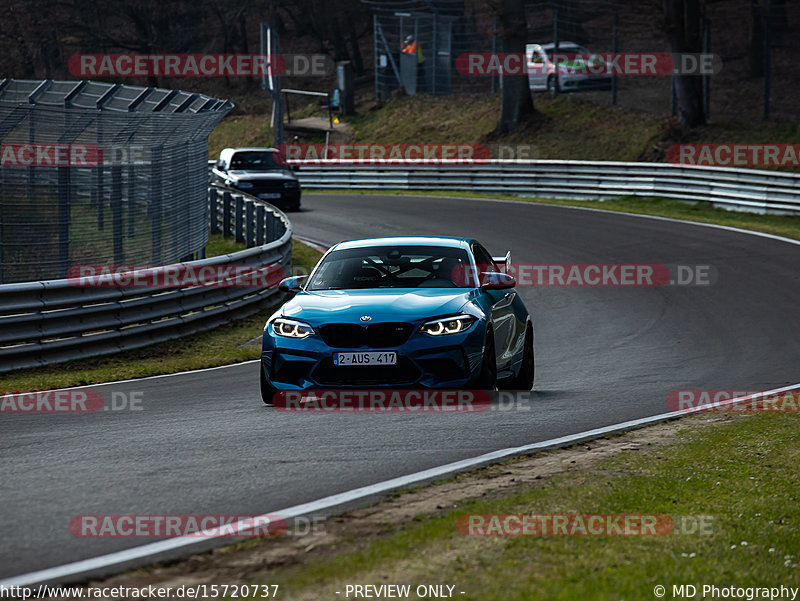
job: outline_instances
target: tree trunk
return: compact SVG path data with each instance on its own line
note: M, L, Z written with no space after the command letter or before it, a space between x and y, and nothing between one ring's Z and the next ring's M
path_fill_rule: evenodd
M503 134L512 133L517 130L520 125L536 113L529 87L527 74L521 73L511 75L503 74L502 106L500 119L493 134ZM502 0L499 19L502 30L503 42L503 52L517 54L524 57L527 38L527 25L524 0Z
M770 13L771 18L770 23L773 32L782 33L789 31L789 26L785 0L771 0Z
M356 76L364 74L364 64L362 55L360 49L358 36L356 30L355 21L354 17L347 20L348 26L348 39L351 49L350 51Z
M762 7L754 0L751 4L751 21L748 58L750 75L753 77L759 77L763 75L763 30Z
M700 0L664 0L665 23L667 36L673 53L702 53L702 15ZM692 128L705 124L706 120L703 105L703 94L702 77L698 75L679 75L674 76L676 99L679 121L683 127Z

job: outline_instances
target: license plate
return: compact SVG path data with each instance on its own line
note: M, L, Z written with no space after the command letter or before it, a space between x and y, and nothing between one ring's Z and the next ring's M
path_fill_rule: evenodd
M333 364L336 366L364 366L387 365L395 365L397 362L397 352L373 351L370 352L343 352L335 353L333 357Z
M258 198L265 199L278 199L282 196L281 195L280 193L260 193L262 194L258 194Z

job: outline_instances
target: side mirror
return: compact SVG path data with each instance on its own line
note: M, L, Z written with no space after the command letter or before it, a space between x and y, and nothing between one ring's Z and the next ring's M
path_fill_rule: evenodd
M514 277L504 273L494 272L483 272L481 275L481 289L494 290L507 289L515 287L516 281Z
M278 287L279 291L286 292L290 292L295 293L301 290L304 283L308 276L294 276L283 279L280 283Z

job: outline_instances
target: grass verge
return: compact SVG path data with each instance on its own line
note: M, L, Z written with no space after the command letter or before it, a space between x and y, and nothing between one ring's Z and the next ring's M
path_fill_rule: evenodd
M796 446L797 414L757 414L724 421L700 429L682 428L668 446L633 447L589 467L562 473L537 486L525 486L497 498L471 499L435 516L420 516L401 526L387 525L383 534L366 541L355 541L358 549L266 571L250 582L276 584L293 599L345 598L346 584L412 584L455 584L454 597L467 600L502 601L537 599L653 599L656 585L666 586L666 598L673 599L672 585L686 584L747 587L800 586L797 552L800 547L800 505L796 502L800 475L796 469L800 451ZM508 514L512 513L561 514L588 513L611 514L667 514L684 527L684 531L653 537L601 537L582 536L538 537L464 537L456 531L455 522L463 514ZM703 533L689 533L696 516L707 516Z
M275 305L266 306L255 315L228 323L213 330L150 346L109 356L78 360L46 367L21 370L0 375L0 390L32 391L70 387L212 367L255 359L260 356L260 345L248 343L261 335L266 317L275 309ZM309 270L315 265L321 254L317 251L294 240L293 245L293 266ZM241 250L241 246L232 241L220 238L207 246L208 256Z
M520 144L530 147L526 158L545 159L665 162L669 146L676 144L800 144L800 126L796 121L740 122L717 121L688 131L678 130L673 119L608 104L607 96L601 93L562 95L554 99L545 94L534 94L534 104L539 115L512 135L497 136L493 134L500 112L500 96L489 94L466 94L438 97L423 95L397 98L379 108L375 108L369 96L358 98L357 105L358 114L344 118L353 130L353 142L360 144ZM222 121L210 135L209 156L215 158L222 147L271 146L269 115L231 115ZM310 106L297 110L305 114L314 108Z

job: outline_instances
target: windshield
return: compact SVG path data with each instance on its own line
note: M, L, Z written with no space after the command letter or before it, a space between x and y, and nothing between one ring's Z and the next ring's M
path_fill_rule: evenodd
M575 58L576 55L590 55L591 53L585 48L578 46L559 46L558 53L552 48L548 48L546 52L548 56L552 61L554 55L560 60Z
M468 282L471 271L468 253L460 248L433 246L382 246L340 250L328 254L315 273L307 289L312 291L346 289L395 288L469 288Z
M270 151L245 151L236 153L232 156L230 170L249 170L260 171L271 170L280 168L275 162L274 157L274 153Z

